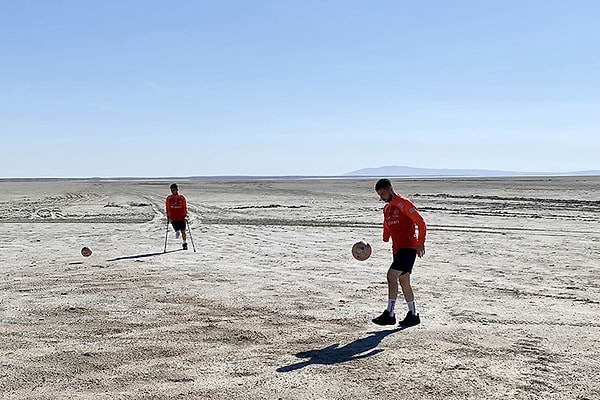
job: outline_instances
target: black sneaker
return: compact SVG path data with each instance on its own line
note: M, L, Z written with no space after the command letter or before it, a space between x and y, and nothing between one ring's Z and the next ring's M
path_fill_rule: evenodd
M378 325L392 325L396 324L396 320L395 316L390 315L388 310L386 309L381 315L373 319L372 318L372 322Z
M406 316L403 320L399 322L399 325L403 327L408 327L415 326L419 324L420 324L420 319L419 314L414 314L410 311L409 311Z
M188 248L188 244L186 243L184 243L182 244L183 250L187 250Z

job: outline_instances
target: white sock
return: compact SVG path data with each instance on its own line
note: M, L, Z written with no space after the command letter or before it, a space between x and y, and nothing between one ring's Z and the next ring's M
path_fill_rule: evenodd
M388 303L387 310L388 311L390 316L395 316L394 311L396 300L397 299L388 299Z
M408 307L409 311L411 311L413 315L417 315L416 309L416 305L414 299L413 301L407 302Z

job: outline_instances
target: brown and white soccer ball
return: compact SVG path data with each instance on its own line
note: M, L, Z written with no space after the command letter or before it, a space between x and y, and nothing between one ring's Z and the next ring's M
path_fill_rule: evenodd
M88 247L83 247L81 250L81 252L82 256L87 257L91 256L92 254L92 250Z
M359 241L352 246L352 254L355 259L361 261L367 260L370 256L372 252L372 249L369 243L363 241Z

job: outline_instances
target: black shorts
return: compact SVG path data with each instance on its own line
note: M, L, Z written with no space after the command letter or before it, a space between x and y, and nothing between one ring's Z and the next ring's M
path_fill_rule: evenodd
M393 262L389 268L395 270L402 271L402 274L411 273L416 259L417 253L416 249L406 248L402 248L397 251L393 256Z
M171 221L171 223L175 231L185 231L186 227L186 220L180 220L178 221Z

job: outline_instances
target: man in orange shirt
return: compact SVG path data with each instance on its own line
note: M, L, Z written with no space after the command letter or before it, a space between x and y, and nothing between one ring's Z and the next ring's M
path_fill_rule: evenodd
M398 194L394 190L390 181L384 178L376 182L375 189L381 200L387 203L383 210L384 217L383 230L383 241L388 242L392 237L393 261L387 273L388 293L388 306L380 316L371 320L377 325L394 325L396 321L394 309L398 294L399 284L400 286L409 310L404 320L400 321L399 325L406 327L420 324L420 317L416 310L413 291L410 282L410 278L415 260L417 256L422 257L425 253L426 224L412 201ZM416 233L415 226L418 230Z
M176 239L181 235L183 242L182 246L185 251L188 247L186 240L186 230L187 206L186 198L178 192L178 185L174 183L170 186L171 194L166 199L166 211L168 220L170 221L176 233Z

